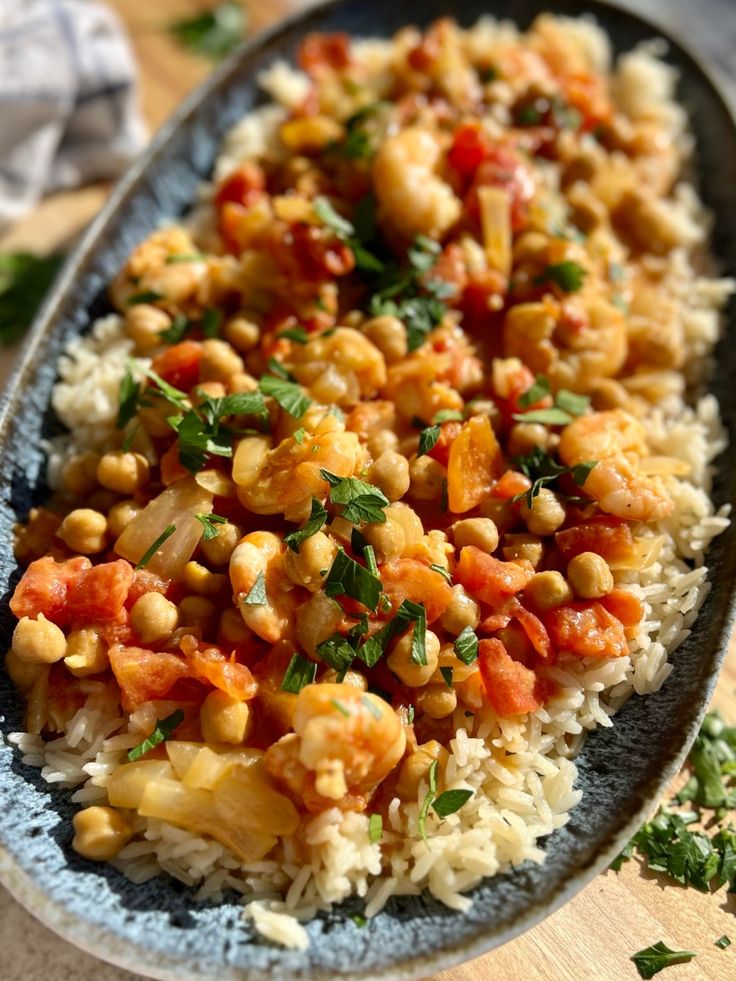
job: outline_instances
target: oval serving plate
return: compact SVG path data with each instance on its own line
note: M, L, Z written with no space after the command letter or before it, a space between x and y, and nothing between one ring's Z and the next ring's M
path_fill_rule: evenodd
M360 907L348 904L308 924L311 945L306 952L287 951L254 938L235 899L219 905L193 903L193 892L165 876L136 886L108 867L93 866L71 852L71 793L48 786L8 745L0 745L0 878L23 904L61 936L102 958L132 970L161 979L249 979L417 977L471 958L518 935L568 900L608 864L649 813L680 766L701 721L725 653L735 615L736 525L713 543L709 554L712 588L689 640L676 652L674 674L658 694L629 700L611 729L595 731L577 761L583 797L568 825L545 840L546 863L496 877L474 890L472 910L462 916L424 896L395 899L363 929L348 917ZM180 215L194 198L197 184L208 174L225 131L261 99L255 75L277 58L292 58L301 35L310 30L345 30L356 35L389 35L409 21L421 25L451 11L464 25L493 10L525 26L548 5L541 0L467 0L452 12L446 0L337 0L293 18L246 45L185 102L118 187L68 265L28 339L0 415L0 569L2 650L8 646L13 623L6 604L18 576L11 545L13 519L44 499L42 438L54 430L48 406L57 358L65 343L108 309L104 289L134 244L163 220ZM668 58L682 73L678 96L688 111L699 148L698 163L704 200L715 216L713 249L727 272L736 273L736 123L722 96L693 58L672 41ZM555 1L555 14L594 13L619 52L663 32L635 16L599 2ZM721 342L713 385L730 433L736 420L736 349ZM22 705L6 675L0 673L0 731L5 734L22 728ZM736 499L736 466L721 472L713 492L717 504Z

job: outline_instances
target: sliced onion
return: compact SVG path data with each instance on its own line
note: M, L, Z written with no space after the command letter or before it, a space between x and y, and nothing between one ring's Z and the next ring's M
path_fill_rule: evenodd
M510 207L508 196L503 188L482 185L478 190L478 196L483 240L486 256L489 266L505 275L509 275L511 268L511 245L512 241Z
M160 760L141 760L136 762L126 763L116 768L109 778L107 788L109 801L112 806L128 808L138 808L147 786L152 780L171 778L174 774L172 767L168 762Z

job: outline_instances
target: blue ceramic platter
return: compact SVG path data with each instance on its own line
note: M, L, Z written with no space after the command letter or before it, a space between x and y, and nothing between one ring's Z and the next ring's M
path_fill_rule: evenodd
M736 576L736 526L715 541L709 557L713 587L691 637L675 655L675 671L659 694L631 700L617 717L615 728L594 732L578 761L583 799L568 825L546 841L547 863L494 878L474 891L472 910L460 916L425 897L396 899L363 929L347 915L361 907L347 905L309 924L311 947L305 952L286 951L255 938L235 901L203 906L194 903L191 891L165 876L138 887L110 869L83 861L70 850L72 806L69 792L50 787L7 746L0 745L0 877L21 902L61 935L98 956L153 978L187 979L414 978L472 957L512 938L558 908L607 865L647 815L682 762L702 718L723 659L734 617L733 586ZM181 214L193 199L198 182L208 175L225 131L261 99L254 78L277 57L292 57L304 32L345 30L357 35L389 35L408 22L423 25L448 12L467 25L488 11L527 24L547 6L570 16L592 11L620 51L663 33L635 16L600 3L565 0L466 0L459 6L444 0L340 0L317 8L278 27L243 48L188 99L124 179L67 266L29 338L0 413L0 571L2 650L8 646L13 624L6 605L19 574L11 552L13 519L44 499L42 437L55 429L48 407L56 359L64 344L108 309L104 290L132 247L163 220ZM680 99L688 110L699 147L698 165L703 196L716 218L714 245L725 271L736 274L736 124L723 98L693 58L672 42L668 59L681 71ZM736 420L736 353L733 343L721 342L713 386L731 434ZM8 679L0 672L0 732L22 729L22 706ZM714 492L717 503L736 499L736 468L723 467ZM733 331L736 311L731 307L728 331Z

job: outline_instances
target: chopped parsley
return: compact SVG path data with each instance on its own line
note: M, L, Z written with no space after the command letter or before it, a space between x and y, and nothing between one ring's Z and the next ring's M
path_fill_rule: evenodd
M302 391L296 383L277 377L272 374L267 374L262 376L259 382L260 392L264 395L273 397L280 406L289 414L298 419L302 418L313 403Z
M381 814L373 813L369 819L369 840L373 845L381 840L383 832L383 823Z
M334 708L342 715L346 718L349 718L351 714L349 710L337 699L331 699L331 703Z
M332 636L317 646L316 652L322 660L337 672L337 681L342 682L355 656L355 652L348 639L335 632Z
M165 259L165 264L174 264L192 262L202 262L206 261L206 256L202 253L176 253L167 255Z
M347 240L356 233L353 225L349 221L339 214L325 197L317 197L313 203L313 209L324 225L331 229L341 240Z
M281 690L295 694L297 694L307 685L314 683L316 676L317 668L317 664L297 653L295 653L292 657L282 680L281 685Z
M573 261L568 260L559 263L548 265L534 283L540 285L551 282L565 292L575 292L581 288L587 271L579 264Z
M384 510L390 503L387 497L378 487L353 477L342 478L322 468L319 475L330 484L330 501L335 504L343 505L342 516L348 521L355 524L364 523L384 523L386 519Z
M139 404L140 386L133 373L132 368L129 364L120 382L118 412L116 422L117 428L123 429L132 418L136 415Z
M417 823L417 828L420 836L427 846L429 847L426 829L426 821L430 807L436 795L437 787L437 781L438 761L434 759L429 768L428 775L428 789L421 804Z
M270 357L267 363L267 370L273 375L285 381L293 382L297 381L294 377L283 364L274 357Z
M207 308L204 312L202 317L200 326L204 337L208 339L216 338L219 334L222 322L222 312L214 308Z
M319 500L312 498L310 515L303 528L299 529L288 534L284 538L285 544L293 551L298 553L300 546L307 538L311 537L321 530L327 519L327 511Z
M264 605L267 601L265 574L262 569L258 574L249 592L243 597L241 601L243 605Z
M5 345L14 343L24 334L32 322L40 305L52 283L63 261L61 253L42 256L24 251L0 253L0 343Z
M444 566L434 563L433 562L430 566L431 569L441 575L448 583L452 584L452 576L448 569Z
M309 341L309 335L305 328L301 326L296 326L296 327L286 329L279 333L278 337L281 338L288 339L296 343L305 344Z
M382 589L381 580L364 566L351 557L341 548L338 552L329 571L325 584L325 591L328 596L333 597L344 595L353 598L375 612Z
M516 495L512 500L517 501L525 498L528 506L533 508L533 503L542 488L552 483L565 474L569 474L577 485L582 487L591 471L596 465L598 461L585 461L572 467L568 467L559 463L544 450L540 447L535 447L530 454L516 458L515 462L519 469L523 473L533 482L529 490Z
M146 567L164 543L173 535L176 530L176 525L171 522L164 530L153 542L135 566L135 570L139 570Z
M427 454L434 448L438 441L441 434L441 427L438 425L433 425L422 430L419 437L419 445L417 454L417 458Z
M149 290L136 293L129 296L126 301L127 305L131 306L133 305L154 303L165 298L164 294L154 290Z
M448 689L452 690L453 684L453 679L454 671L452 666L441 666L439 670Z
M176 729L184 720L185 714L182 709L176 709L173 713L158 722L150 736L128 752L128 760L134 762L163 742L170 739Z
M185 48L198 55L217 61L225 57L244 39L246 28L246 18L244 8L238 0L226 0L209 10L190 17L173 21L168 27L169 33Z
M714 940L714 945L721 949L727 949L731 944L731 940L727 935L723 935L715 941Z
M439 817L443 819L459 810L473 795L474 791L470 789L455 789L442 792L432 803L432 808Z
M196 513L195 518L203 525L203 534L202 536L204 541L210 541L219 535L219 529L217 526L228 522L228 518L215 514L210 514Z
M453 645L454 652L457 656L464 664L469 665L473 663L478 657L478 638L473 629L468 624L456 638Z
M666 967L691 961L697 954L692 951L673 951L660 941L636 953L630 958L634 963L641 978L650 979Z
M178 313L173 319L171 325L167 328L159 333L159 338L166 343L172 345L177 344L182 341L185 336L190 330L192 325L188 318Z
M528 423L538 423L548 425L566 425L572 422L574 418L586 412L590 405L590 399L586 396L575 393L565 389L561 389L555 394L553 406L514 414L513 420ZM542 399L551 394L551 388L549 380L544 375L538 374L533 384L518 400L520 408L525 409L534 405Z

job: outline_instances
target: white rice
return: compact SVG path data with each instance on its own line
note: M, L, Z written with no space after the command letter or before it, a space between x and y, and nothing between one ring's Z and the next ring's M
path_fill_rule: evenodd
M612 726L612 717L630 695L657 692L673 670L671 655L688 636L710 586L704 561L708 545L729 523L727 506L715 513L709 497L713 460L727 444L714 397L706 395L692 408L684 407L681 391L672 391L644 420L654 453L679 458L691 468L689 478L668 481L676 509L668 519L640 532L652 539L653 559L645 568L617 573L617 581L641 599L646 613L626 657L606 661L567 659L547 670L558 687L556 695L539 711L523 718L497 718L487 706L470 718L458 709L446 772L446 789L471 789L474 793L461 810L441 821L431 809L426 818L426 842L417 833L421 805L428 789L423 781L414 802L391 801L381 843L370 843L368 816L331 808L305 825L306 858L296 855L293 842L283 841L272 858L244 866L220 844L157 820L136 818L137 834L115 863L132 880L140 883L164 871L197 890L196 899L218 899L232 889L242 895L246 914L262 937L295 949L305 949L309 937L300 922L354 894L365 899L365 916L375 916L392 896L416 894L425 889L453 910L466 911L472 902L465 894L485 878L527 861L544 862L538 840L563 826L580 798L573 759L589 730ZM113 430L120 381L132 346L122 333L121 319L115 314L98 321L89 337L73 341L61 361L52 404L71 434L52 441L48 476L54 486L63 460L70 453L103 445ZM20 732L9 737L27 765L38 767L46 781L76 788L72 800L86 804L106 801L106 780L140 736L127 731L101 686L91 682L88 703L74 716L63 735L44 744L42 737ZM735 284L695 274L690 250L707 235L707 219L692 187L681 185L673 205L673 220L680 222L682 246L668 257L668 282L681 299L686 361L702 365L719 333L719 310ZM661 50L649 44L619 59L613 86L618 104L634 117L653 119L684 140L685 115L673 100L674 72L655 57ZM245 159L276 153L274 133L286 110L304 98L308 87L304 75L279 62L262 75L261 83L278 104L252 112L230 132L214 171L219 180ZM606 70L611 58L607 37L589 20L564 21L595 70ZM516 36L514 26L484 17L469 35L469 45L484 45ZM385 41L363 41L357 47L358 55L377 69L391 54Z

